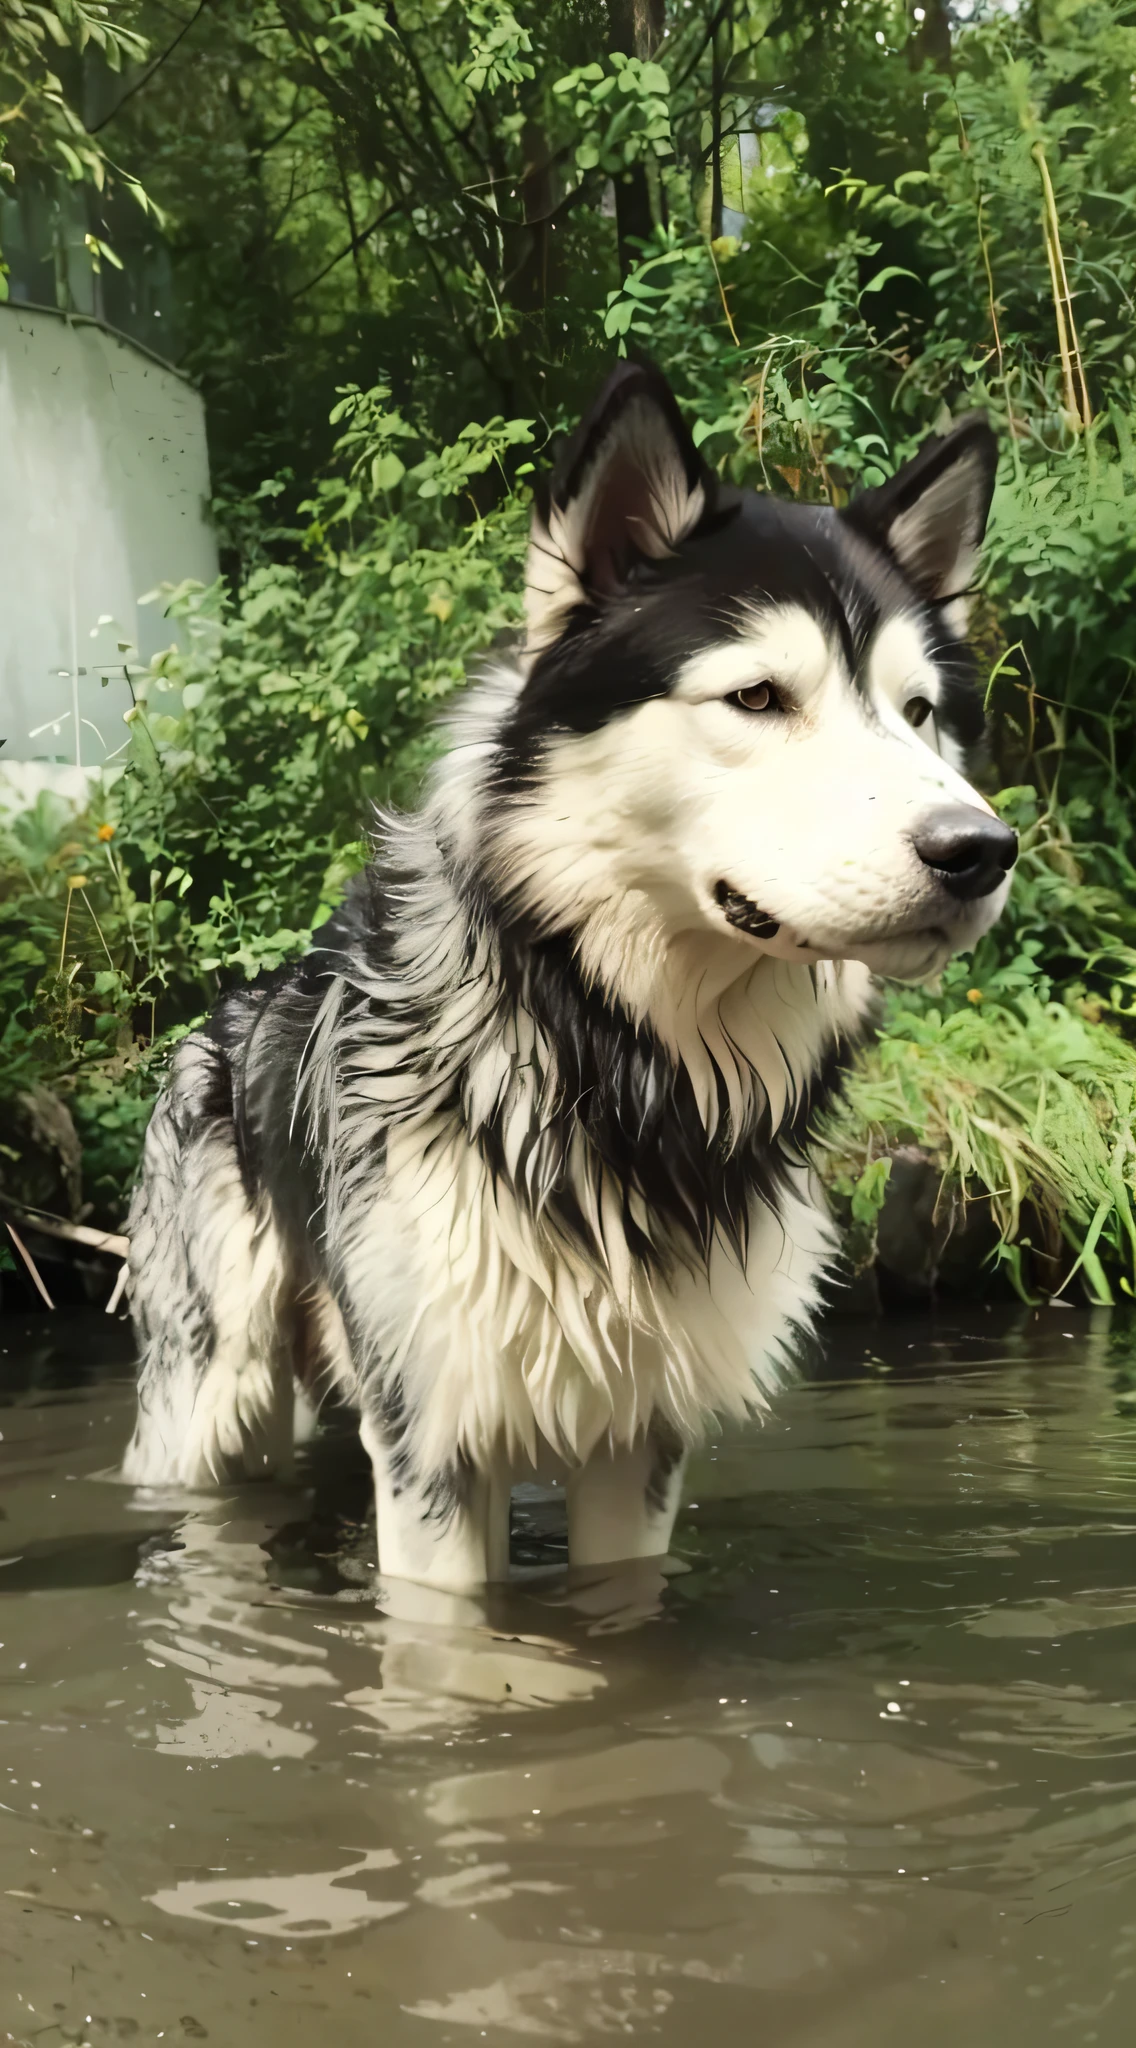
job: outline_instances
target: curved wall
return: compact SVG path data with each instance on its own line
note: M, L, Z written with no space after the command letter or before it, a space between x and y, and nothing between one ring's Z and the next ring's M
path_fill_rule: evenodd
M11 305L0 308L0 714L1 760L99 765L124 745L122 714L131 701L118 642L128 640L141 667L175 635L159 604L140 605L138 600L161 583L193 578L209 583L217 574L217 550L207 516L209 481L203 405L199 396L178 374L96 324L71 322L52 313Z

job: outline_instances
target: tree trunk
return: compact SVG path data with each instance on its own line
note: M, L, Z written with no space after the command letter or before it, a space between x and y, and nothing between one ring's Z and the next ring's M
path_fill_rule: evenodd
M945 73L951 72L953 59L950 16L944 0L927 0L922 21L916 25L909 39L907 49L908 62L911 69L918 70L927 62Z
M510 301L525 314L543 313L550 295L550 269L554 251L550 220L556 198L555 181L547 135L539 123L526 122L522 138L524 165L519 190L525 227L510 236L509 253L516 266L506 284ZM523 236L524 247L518 258L516 241Z
M714 33L712 44L711 115L710 187L710 209L709 228L710 238L713 242L721 236L723 224L723 190L721 152L722 134L722 103L728 29L719 28Z
M615 182L616 216L620 275L625 278L638 256L637 245L650 238L655 222L647 164L640 162L629 167L624 176ZM665 17L665 0L608 0L611 52L646 60L652 57L662 40Z

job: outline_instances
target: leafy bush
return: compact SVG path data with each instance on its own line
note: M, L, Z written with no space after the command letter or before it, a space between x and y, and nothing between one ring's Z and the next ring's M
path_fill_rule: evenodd
M135 680L126 770L107 777L81 819L48 791L0 832L0 1072L0 1181L25 1201L42 1198L42 1161L19 1140L28 1090L49 1085L69 1103L84 1149L88 1198L108 1224L119 1217L167 1050L215 998L224 976L251 976L301 952L365 857L369 806L409 795L436 739L431 722L475 658L517 623L528 506L511 489L462 527L448 508L500 456L529 442L531 422L491 422L446 448L419 444L382 389L342 395L336 466L301 507L303 525L266 524L280 487L265 485L254 506L230 505L227 516L244 535L247 567L236 594L188 585L165 596L186 637Z
M337 901L346 879L363 860L368 805L408 797L434 740L430 724L473 660L517 624L527 505L507 486L489 510L461 524L451 508L475 480L531 438L532 421L497 421L470 429L451 447L422 446L382 388L346 392L335 410L342 425L335 470L300 507L300 526L277 525L254 549L236 595L186 586L167 600L188 634L188 649L171 648L140 685L132 727L132 773L119 800L133 838L147 862L167 865L161 887L178 905L166 946L203 976L234 967L249 975L294 953ZM272 484L260 496L270 505L278 491Z

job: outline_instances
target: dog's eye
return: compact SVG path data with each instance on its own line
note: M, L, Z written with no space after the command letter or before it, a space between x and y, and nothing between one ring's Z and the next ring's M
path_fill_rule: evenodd
M926 697L914 696L903 706L903 714L908 723L915 729L923 725L934 709L931 703Z
M772 684L763 680L733 693L728 700L740 709L754 713L779 710L781 706L780 700Z

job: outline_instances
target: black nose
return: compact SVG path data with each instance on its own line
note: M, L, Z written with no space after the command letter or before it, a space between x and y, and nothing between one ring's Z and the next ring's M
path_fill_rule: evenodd
M965 902L977 899L995 890L1017 859L1018 834L997 819L965 804L954 804L929 814L912 834L912 843L920 858L952 896Z

